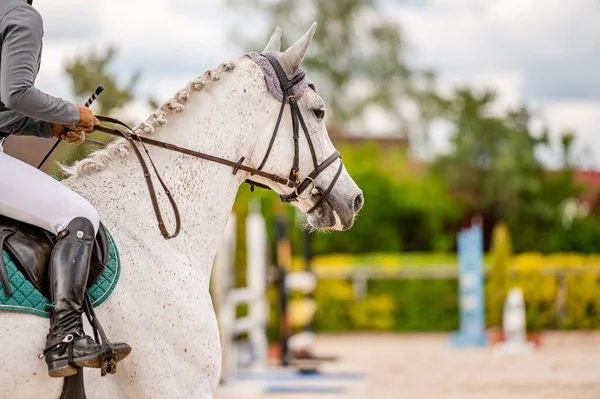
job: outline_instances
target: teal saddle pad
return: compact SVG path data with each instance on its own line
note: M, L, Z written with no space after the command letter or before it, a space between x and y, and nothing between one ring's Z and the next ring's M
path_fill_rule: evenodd
M11 296L7 297L4 290L0 289L0 311L9 311L27 313L47 318L50 318L51 305L50 300L44 296L35 287L17 267L6 250L2 254L11 287L13 292ZM120 274L120 261L118 251L114 240L108 231L106 231L109 245L109 253L107 265L104 271L98 278L96 282L87 290L93 307L97 307L105 301L116 287Z

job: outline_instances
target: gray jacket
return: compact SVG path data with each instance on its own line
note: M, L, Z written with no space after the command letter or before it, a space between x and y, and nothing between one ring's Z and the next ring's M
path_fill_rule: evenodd
M49 95L34 87L35 79L39 71L42 50L43 22L39 13L24 0L1 0L0 5L0 135L29 135L41 137L51 137L50 127L51 123L70 124L76 124L79 120L79 109L72 103Z

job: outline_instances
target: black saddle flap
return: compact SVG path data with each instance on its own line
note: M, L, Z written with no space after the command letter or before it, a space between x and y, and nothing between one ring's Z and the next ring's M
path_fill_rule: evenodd
M50 298L47 269L55 240L55 236L44 229L0 215L0 236L4 237L4 247L0 239L0 253L5 249L11 255L16 265L41 293L48 298ZM108 239L103 225L101 224L94 244L87 287L93 285L105 269L109 253ZM0 278L2 278L5 266L0 255Z

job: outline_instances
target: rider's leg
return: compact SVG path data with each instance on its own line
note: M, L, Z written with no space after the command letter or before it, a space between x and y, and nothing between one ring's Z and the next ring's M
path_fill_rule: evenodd
M50 376L55 377L61 377L71 375L77 372L73 366L101 368L104 354L102 347L84 333L82 321L82 311L90 265L90 260L94 243L94 229L90 221L82 217L77 217L65 229L59 232L57 241L53 249L50 262L50 272L49 276L51 297L54 308L51 316L50 329L47 339L46 348L44 352ZM115 361L120 361L130 353L131 349L127 344L113 343L115 351Z
M3 152L0 145L0 214L21 221L40 227L56 234L65 229L72 220L78 217L84 217L92 223L95 235L99 226L99 216L97 210L85 199L45 173Z
M52 253L49 268L49 276L51 300L54 306L50 321L50 329L47 339L45 355L50 377L63 377L77 373L73 365L83 367L100 367L103 349L83 332L82 311L94 240L99 224L99 216L94 207L86 200L53 178L25 163L3 153L0 146L0 214L46 229L57 235L57 241ZM131 348L125 344L114 344L116 351L116 360L119 361L129 354Z

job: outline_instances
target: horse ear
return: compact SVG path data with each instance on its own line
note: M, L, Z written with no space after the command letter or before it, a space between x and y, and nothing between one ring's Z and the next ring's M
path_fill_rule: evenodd
M275 51L279 52L281 47L281 42L282 30L278 27L276 27L270 38L268 43L263 51L263 53L264 53L268 51Z
M318 24L314 22L306 34L291 46L282 54L277 58L286 74L291 79L297 73L308 49Z

